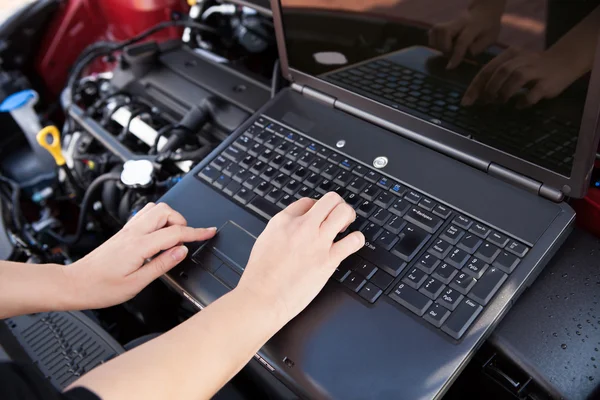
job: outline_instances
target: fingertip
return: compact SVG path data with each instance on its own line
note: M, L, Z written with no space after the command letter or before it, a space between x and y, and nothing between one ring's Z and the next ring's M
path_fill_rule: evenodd
M184 245L176 247L170 250L170 255L173 259L174 261L179 262L183 260L187 255L189 251L189 249Z

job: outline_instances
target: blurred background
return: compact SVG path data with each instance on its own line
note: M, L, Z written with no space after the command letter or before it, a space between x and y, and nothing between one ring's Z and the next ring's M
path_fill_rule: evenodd
M14 10L18 8L24 4L34 1L35 0L0 0L0 21L2 21L6 18L11 15Z

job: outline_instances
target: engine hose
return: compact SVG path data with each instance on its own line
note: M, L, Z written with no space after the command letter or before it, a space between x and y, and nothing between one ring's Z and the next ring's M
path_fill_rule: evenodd
M129 189L124 195L121 200L119 206L118 214L119 220L125 223L128 219L131 210L132 198L133 192Z
M96 178L87 189L85 193L81 204L81 208L75 235L71 237L64 237L50 230L44 231L50 236L56 240L64 244L73 245L79 241L85 229L86 217L92 204L93 197L97 190L103 186L105 182L115 180L120 180L120 174L112 173L107 173Z

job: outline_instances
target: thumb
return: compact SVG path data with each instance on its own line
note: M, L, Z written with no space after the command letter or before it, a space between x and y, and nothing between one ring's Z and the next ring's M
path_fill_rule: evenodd
M145 286L169 271L182 261L184 260L188 253L188 248L183 245L172 248L160 254L140 268L136 273L138 276L140 282Z
M333 245L330 251L330 255L335 262L336 267L345 259L352 254L356 252L362 248L365 243L365 237L361 232L357 231L350 234L343 239L333 244Z

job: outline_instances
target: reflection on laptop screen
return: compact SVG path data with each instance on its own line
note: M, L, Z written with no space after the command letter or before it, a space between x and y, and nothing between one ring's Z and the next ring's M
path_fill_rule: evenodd
M290 67L443 127L454 132L566 176L571 173L596 42L600 0L573 2L553 0L281 0L286 43Z

